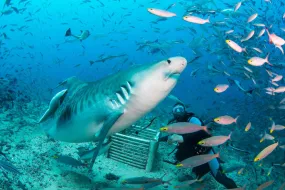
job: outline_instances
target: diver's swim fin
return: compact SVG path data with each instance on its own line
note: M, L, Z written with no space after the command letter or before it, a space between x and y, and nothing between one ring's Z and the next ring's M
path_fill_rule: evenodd
M108 116L103 125L99 135L98 138L95 138L99 141L97 146L95 150L94 151L93 157L90 165L89 172L91 172L97 156L104 141L104 140L108 133L111 128L118 119L124 112L120 110L116 112L111 114L112 115Z

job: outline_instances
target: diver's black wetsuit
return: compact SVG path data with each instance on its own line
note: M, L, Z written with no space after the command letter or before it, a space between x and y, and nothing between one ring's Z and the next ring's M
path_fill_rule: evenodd
M182 135L184 140L183 143L181 143L177 146L177 150L175 154L176 159L177 161L173 164L176 164L190 157L195 156L201 154L215 154L214 150L210 147L205 147L198 145L198 142L203 139L211 137L207 132L203 131L198 131L198 132ZM212 176L216 179L216 181L223 185L228 189L233 188L237 188L237 186L233 180L229 178L224 174L223 175L222 170L219 159L214 159L214 160L208 163L193 168L192 171L196 174L198 178L200 178L209 172L211 172ZM186 113L185 117L178 119L180 120L172 119L169 123L181 122L189 122L190 120L194 115L193 113ZM160 141L167 141L168 137L168 136L160 138ZM204 125L202 121L200 120L201 124Z

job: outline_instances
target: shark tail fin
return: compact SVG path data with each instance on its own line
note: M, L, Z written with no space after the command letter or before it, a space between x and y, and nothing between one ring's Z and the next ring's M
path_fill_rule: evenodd
M66 32L65 36L67 37L68 36L72 36L71 29L69 28Z

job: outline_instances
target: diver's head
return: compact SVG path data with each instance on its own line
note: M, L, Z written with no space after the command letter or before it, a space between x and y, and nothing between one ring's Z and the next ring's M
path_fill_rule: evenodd
M175 104L172 111L173 115L176 120L179 120L185 117L187 113L186 114L186 109L184 105L180 103L176 103L178 104Z

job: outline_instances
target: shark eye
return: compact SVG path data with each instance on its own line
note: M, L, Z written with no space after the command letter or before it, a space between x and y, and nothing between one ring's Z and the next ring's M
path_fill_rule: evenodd
M168 64L171 64L171 60L167 59L169 60L167 60Z

